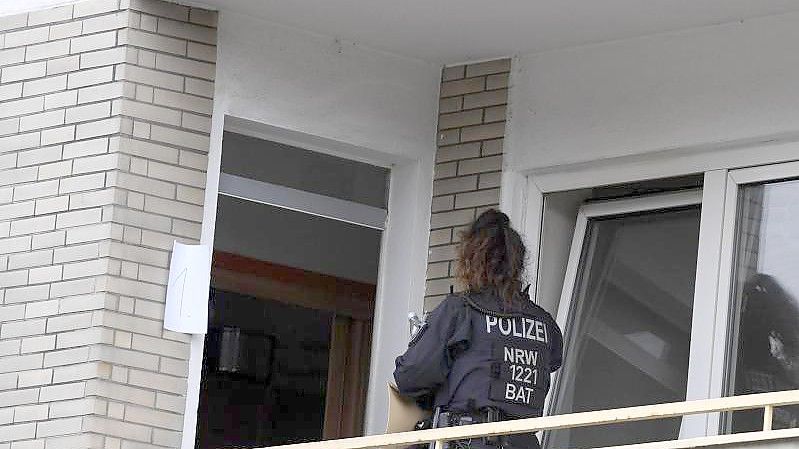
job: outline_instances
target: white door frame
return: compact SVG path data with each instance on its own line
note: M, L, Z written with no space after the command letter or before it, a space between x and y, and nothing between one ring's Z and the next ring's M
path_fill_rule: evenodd
M732 300L733 268L735 253L735 243L737 232L737 219L738 197L742 186L799 177L799 162L786 162L731 170L727 173L723 211L720 218L722 220L718 270L718 286L716 294L715 335L711 364L710 397L722 397L731 394L727 389L727 381L729 374L729 362L731 339L730 314L734 305ZM717 434L721 429L721 415L717 413L709 415L706 426L707 435Z
M419 180L433 179L433 152L426 158L406 158L372 149L266 124L231 115L227 105L215 101L211 131L202 228L201 243L213 247L216 221L217 201L220 190L222 143L224 131L231 131L391 169L387 215L381 240L370 368L370 378L367 395L364 431L369 434L384 432L388 399L385 386L394 368L394 358L404 350L409 337L409 328L405 320L396 320L397 316L406 317L409 310L422 314L430 215L429 201L432 185ZM191 335L181 449L194 449L197 422L204 341L204 335ZM431 139L431 149L436 143Z
M703 193L701 189L688 190L658 194L654 194L633 198L618 199L586 204L580 207L572 240L561 296L558 307L556 320L564 335L564 350L567 345L569 338L569 326L568 319L571 312L573 299L589 223L590 219L627 215L633 213L671 209L689 206L701 205L703 201ZM554 374L551 391L545 401L545 410L551 411L560 386L560 371ZM692 378L703 379L709 376L710 372L689 364L688 380L690 385ZM703 331L702 326L692 326L691 333L691 347L698 343L695 334ZM706 345L710 345L712 341L707 341Z

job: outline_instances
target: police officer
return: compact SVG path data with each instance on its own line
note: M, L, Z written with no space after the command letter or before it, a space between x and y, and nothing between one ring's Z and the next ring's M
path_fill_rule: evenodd
M532 302L521 284L526 249L518 233L510 227L509 220L505 214L493 209L481 214L461 236L456 270L458 279L466 288L465 293L451 294L431 312L424 325L412 339L406 352L396 359L395 378L400 394L416 399L421 405L433 408L437 427L542 416L545 397L550 385L550 373L560 368L562 357L562 334L551 315ZM539 448L539 443L533 433L451 442L450 448L523 449Z

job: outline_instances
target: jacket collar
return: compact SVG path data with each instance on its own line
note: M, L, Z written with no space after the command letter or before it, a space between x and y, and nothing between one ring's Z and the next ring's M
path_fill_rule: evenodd
M504 301L494 292L490 290L482 290L478 291L466 292L461 294L465 302L473 308L481 311L499 315L539 315L541 308L531 301L526 291L522 294L521 300L515 301L510 305L506 305Z

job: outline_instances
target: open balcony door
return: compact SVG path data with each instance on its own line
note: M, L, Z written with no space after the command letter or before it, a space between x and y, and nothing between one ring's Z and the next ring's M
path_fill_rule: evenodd
M212 287L218 291L230 292L307 309L311 313L331 315L328 367L324 393L324 412L323 427L318 434L324 439L335 439L362 435L366 394L368 384L373 312L376 286L273 264L259 260L223 252L215 252L212 270Z
M693 297L699 227L701 191L683 191L672 193L589 203L580 208L559 308L558 321L564 332L564 365L556 377L550 403L549 414L560 414L685 400L689 369L689 346L691 342ZM630 424L552 431L544 439L545 447L595 447L674 439L680 434L680 419L672 419Z

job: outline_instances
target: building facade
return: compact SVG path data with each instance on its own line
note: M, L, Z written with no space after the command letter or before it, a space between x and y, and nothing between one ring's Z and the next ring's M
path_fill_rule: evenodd
M45 448L195 448L203 368L204 336L171 332L162 327L172 242L214 244L226 134L231 132L388 169L387 219L380 238L363 432L380 434L386 425L386 384L408 339L407 313L428 311L457 287L452 266L460 229L487 207L502 207L526 237L530 253L528 275L536 300L564 325L574 362L568 376L556 382L550 405L555 413L711 397L799 387L790 368L799 340L792 322L799 293L790 274L799 268L799 241L794 198L799 198L798 62L792 43L799 39L799 13L789 13L596 44L445 66L277 23L214 2L215 10L155 0L90 0L32 7L0 18L0 449ZM617 403L579 391L592 385L592 365L579 365L577 354L603 354L604 350L619 360L604 367L641 384L646 394ZM748 429L750 417L708 414L645 430L647 434L687 438ZM553 435L553 442L605 445L595 433ZM787 409L774 414L777 426L797 427L797 412ZM747 340L766 344L744 352ZM626 324L612 320L628 312Z

